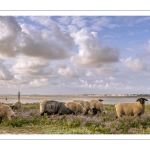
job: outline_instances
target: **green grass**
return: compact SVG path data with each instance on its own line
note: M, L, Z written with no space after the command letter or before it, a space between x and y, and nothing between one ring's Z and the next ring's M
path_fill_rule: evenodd
M54 134L150 134L150 105L146 105L145 112L141 117L137 117L129 116L131 117L124 116L121 118L116 119L116 114L114 105L104 105L105 108L107 112L107 114L98 114L94 116L90 114L86 116L78 115L64 115L60 116L54 115L49 116L45 115L42 118L39 114L39 104L23 104L21 110L19 111L15 111L17 116L18 117L10 121L8 121L5 117L0 125L0 134Z

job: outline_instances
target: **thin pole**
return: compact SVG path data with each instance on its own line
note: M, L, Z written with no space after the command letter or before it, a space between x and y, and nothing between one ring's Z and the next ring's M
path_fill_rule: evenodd
M20 90L18 93L18 102L20 102Z

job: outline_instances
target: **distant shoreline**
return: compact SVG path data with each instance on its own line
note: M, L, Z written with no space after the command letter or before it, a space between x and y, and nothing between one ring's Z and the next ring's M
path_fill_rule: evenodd
M146 98L150 98L150 97L149 95L145 95L129 96L108 96L92 95L20 95L20 98L31 99L36 98L40 99L43 99L52 98L50 99L55 98L63 99L66 98L93 98L97 99L108 98L137 98L135 99L142 97ZM10 99L18 99L18 95L0 95L0 99L7 99L5 98Z

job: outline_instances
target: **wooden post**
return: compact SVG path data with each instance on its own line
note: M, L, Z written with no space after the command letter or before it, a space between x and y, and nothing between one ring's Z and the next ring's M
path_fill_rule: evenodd
M18 93L18 102L20 102L20 90Z

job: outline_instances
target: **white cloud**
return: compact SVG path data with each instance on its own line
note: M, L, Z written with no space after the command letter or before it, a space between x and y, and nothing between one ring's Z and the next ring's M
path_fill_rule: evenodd
M77 17L79 16L75 17L72 17L72 22L70 23L79 27L79 28L86 27L86 23L87 21L82 17Z
M58 73L63 76L66 77L74 78L78 77L78 76L77 72L72 69L67 67L65 68L61 67L63 68L59 68Z
M29 77L36 76L50 76L48 77L52 76L53 72L53 69L49 67L49 62L47 61L35 59L31 59L24 57L20 57L17 61L17 62L12 68L14 72L20 74L24 74L24 75Z
M60 32L60 29L56 23L53 23L53 21L49 21L48 23L43 24L50 28L50 29L44 30L39 30L30 26L26 24L22 24L21 26L24 33L22 36L22 53L28 56L41 58L44 59L52 59L50 60L57 59L64 59L70 57L72 51L73 45L73 41L69 34ZM42 25L42 21L40 22ZM50 27L52 26L52 30Z
M116 24L109 24L108 27L111 28L116 28L121 26L117 24Z
M104 83L104 81L102 80L97 80L93 82L97 83Z
M105 65L100 68L97 68L96 71L99 75L104 74L109 74L115 72L119 71L118 70L115 66L111 65Z
M92 77L96 75L93 74L93 71L92 73L89 69L86 73L87 78L88 77Z
M5 66L6 65L4 65L2 60L0 60L0 80L9 80L13 79L13 76L10 72Z
M148 52L149 55L150 53L150 40L149 38L147 46L146 47L146 48Z
M147 70L147 64L143 63L139 58L133 60L131 57L129 57L125 59L121 59L121 63L122 61L125 65L126 66L129 68L130 68L135 71L142 71Z
M99 26L106 26L110 23L110 19L107 17L101 17L99 18L100 17L96 18L96 19L92 21L96 22Z
M118 62L119 52L118 50L107 46L103 46L100 42L99 40L96 32L88 32L88 30L84 29L81 30L73 35L76 44L79 45L79 53L74 56L71 57L71 61L74 65L82 68L87 67L100 67L102 64L107 63L107 64L111 63Z
M107 78L111 81L115 81L116 79L117 78L112 77Z
M62 24L63 24L67 25L71 23L71 18L68 16L63 16L59 18L58 17L58 21Z
M90 87L89 86L88 81L81 79L78 80L82 83L81 84L80 86L86 88Z
M49 83L48 79L42 78L43 79L35 80L30 82L30 85L34 87L39 87L48 85Z

